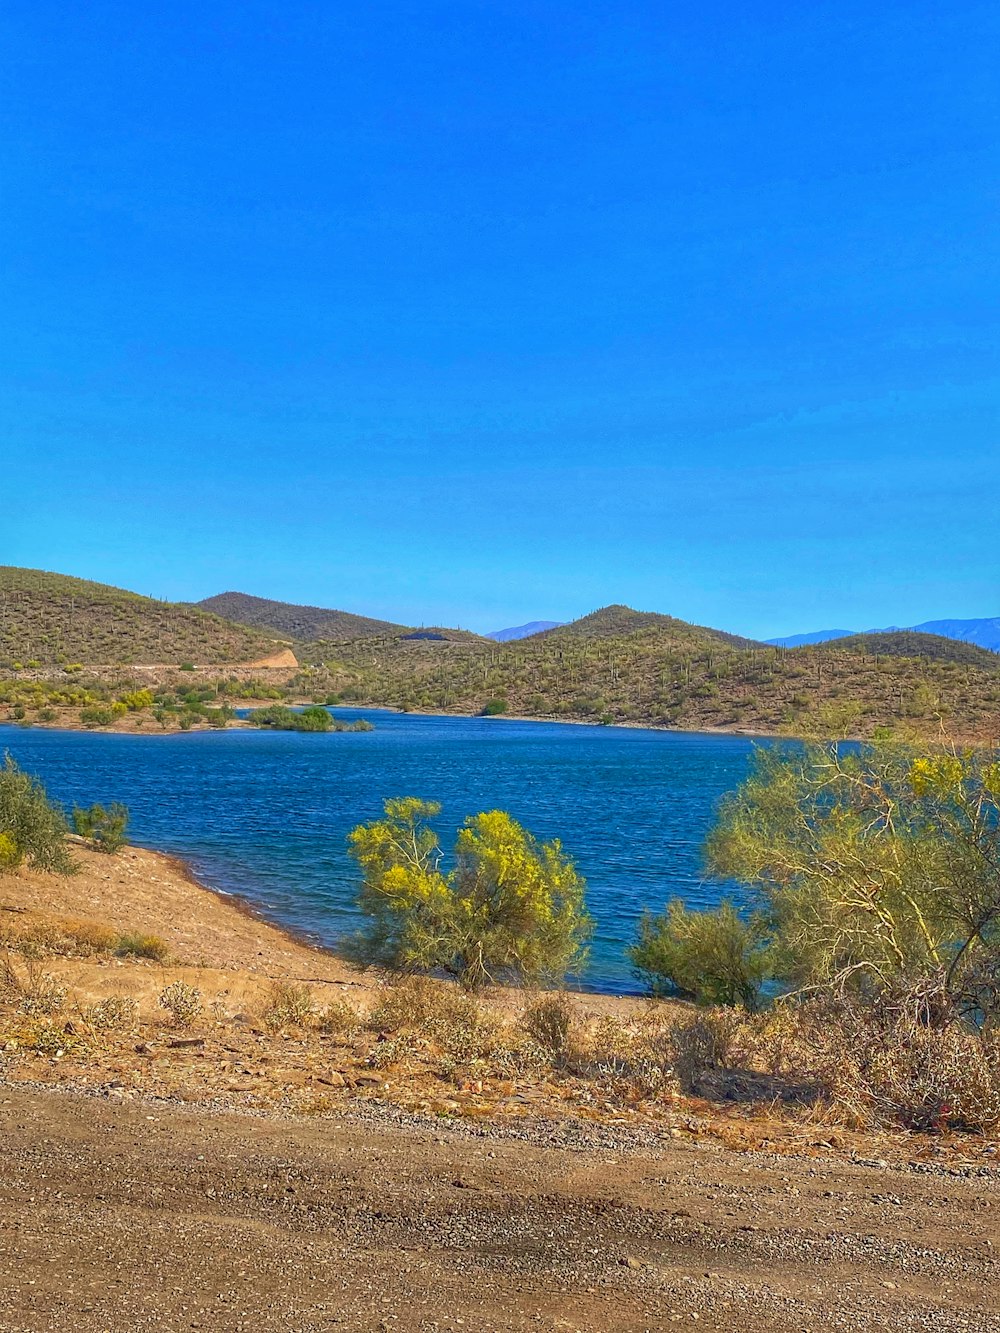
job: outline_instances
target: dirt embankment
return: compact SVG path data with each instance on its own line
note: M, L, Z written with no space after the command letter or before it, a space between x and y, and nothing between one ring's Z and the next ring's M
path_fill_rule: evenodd
M111 858L79 848L80 873L67 878L29 872L0 878L0 926L12 972L0 1004L0 1329L7 1330L317 1330L656 1330L674 1325L755 1332L897 1329L1000 1333L1000 1178L992 1142L968 1137L865 1136L766 1106L713 1105L666 1086L649 1097L597 1075L587 1079L539 1063L491 1064L463 1051L495 1021L516 1024L525 999L505 991L488 996L476 1018L458 994L445 992L432 1023L404 1040L400 1008L422 1001L419 991L401 995L201 887L175 861L135 848ZM580 1024L645 1022L644 1002L577 996L573 1003ZM174 1022L159 997L178 982L197 991L201 1010L187 1025ZM104 1027L100 1005L135 1001L131 1019Z

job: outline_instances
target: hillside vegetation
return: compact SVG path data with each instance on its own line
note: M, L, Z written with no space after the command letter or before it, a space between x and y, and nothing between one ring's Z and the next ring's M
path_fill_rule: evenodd
M871 632L843 637L823 645L831 651L844 651L864 655L886 655L924 659L942 662L960 663L987 669L1000 664L1000 656L975 644L930 633L909 630Z
M305 641L325 641L336 642L382 635L408 632L404 626L339 610L290 603L262 598L239 592L226 592L202 600L196 604L199 608L232 622L277 633L287 638Z
M718 728L768 733L870 735L882 726L928 733L944 726L958 737L993 740L1000 732L1000 657L967 644L914 634L869 636L788 650L762 646L670 619L642 617L633 633L587 635L572 625L511 643L410 641L387 637L341 646L336 652L314 657L297 681L304 691L361 703L416 709L653 724L685 729ZM623 608L609 608L609 617L596 613L602 632L608 621L630 624Z
M595 639L609 639L640 634L655 636L661 641L669 640L681 644L723 643L732 646L746 647L754 645L754 641L722 631L697 625L660 613L638 611L622 604L613 604L546 632L548 637L560 639L576 638Z
M223 619L192 606L163 602L99 583L47 572L0 566L0 668L43 667L73 665L179 664L188 661L198 664L248 663L267 656L277 649L273 636Z
M291 638L302 671L286 684L269 683L281 697L425 710L753 732L872 736L881 728L925 735L945 730L958 739L994 741L1000 734L1000 656L971 644L908 630L867 634L791 649L773 647L666 616L615 605L530 638L500 644L461 630L399 627L342 612L342 622L294 619L300 634L345 633L356 620L364 629L349 639ZM0 673L9 675L3 696L15 719L59 710L125 707L140 682L126 678L129 666L229 665L223 694L246 689L236 664L256 662L275 652L273 633L291 633L291 620L263 629L232 623L198 607L164 603L95 583L40 572L0 569ZM281 607L290 615L319 610L245 597L253 615L262 607ZM71 672L78 664L95 669L88 682ZM115 681L100 679L99 667L117 669ZM164 674L164 688L191 693ZM221 687L204 681L215 703ZM27 679L49 675L49 685Z

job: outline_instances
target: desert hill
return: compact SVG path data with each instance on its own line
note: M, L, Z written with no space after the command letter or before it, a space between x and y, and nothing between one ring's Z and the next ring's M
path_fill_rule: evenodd
M988 671L997 669L998 654L971 642L931 633L912 630L878 631L841 637L822 644L825 652L844 652L912 658L940 662L947 662L978 666Z
M958 738L994 740L1000 733L1000 657L967 644L926 635L863 636L788 650L761 645L675 620L611 608L613 618L597 612L596 634L566 627L508 643L476 641L416 644L399 639L339 646L336 654L314 662L309 686L353 702L457 713L505 713L520 716L666 726L685 730L720 729L763 733L870 735L876 728L889 727L902 733L937 732L942 723ZM631 632L609 633L611 618Z
M716 629L700 626L660 613L638 611L622 604L612 604L546 632L549 638L583 638L595 640L615 638L642 633L652 634L686 644L711 643L743 647L751 646L754 641Z
M49 572L12 567L0 567L0 667L29 666L143 664L214 664L249 663L270 657L284 645L276 644L274 635L229 622L194 606L160 601L108 585Z
M339 610L272 600L240 592L231 591L206 598L196 604L199 608L232 622L277 633L286 638L304 641L326 640L333 642L378 636L408 633L407 627L387 621Z

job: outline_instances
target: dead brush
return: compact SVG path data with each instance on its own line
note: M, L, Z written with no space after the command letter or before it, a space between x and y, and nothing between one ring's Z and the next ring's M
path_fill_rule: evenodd
M57 978L44 970L41 959L30 954L18 957L7 949L0 957L0 999L15 1005L20 1013L33 1016L42 1016L57 1013L64 1008L68 992L66 987L60 984Z
M134 997L115 993L82 1010L82 1017L91 1028L108 1031L133 1031L138 1024L139 1006Z
M823 1029L822 1042L832 1109L848 1123L863 1128L905 1128L918 1131L942 1131L949 1128L981 1133L995 1131L1000 1125L1000 1034L994 1028L975 1032L954 1021L939 1027L928 1027L906 1013L859 1014L848 1011Z
M202 994L200 990L178 979L166 987L160 994L158 1000L159 1005L169 1013L175 1025L182 1027L188 1027L194 1024L203 1012Z
M580 1018L574 1006L567 995L561 992L544 993L527 1005L521 1019L522 1027L530 1039L546 1052L552 1064L558 1066L566 1065L574 1049L579 1043Z
M317 1029L325 1035L338 1036L347 1039L354 1037L363 1025L362 1016L348 1002L340 998L336 998L316 1013L315 1020Z
M720 1008L696 1010L690 1018L674 1023L671 1028L670 1037L674 1053L673 1068L684 1091L698 1092L703 1078L708 1073L728 1066L736 1054L738 1042L746 1027L746 1016L740 1009Z
M80 920L59 918L29 919L13 923L4 923L1 939L7 947L23 953L31 952L71 957L88 957L112 950L117 935L110 927Z
M625 1019L607 1015L601 1018L590 1036L587 1067L581 1071L610 1085L617 1091L634 1094L646 1100L676 1090L677 1081L674 1069L675 1052L671 1024L656 1017Z
M510 1050L503 1037L499 1018L485 1009L473 996L451 983L420 976L412 976L386 988L368 1015L365 1026L383 1036L390 1033L391 1041L381 1041L371 1057L376 1061L401 1058L403 1053L421 1058L437 1068L445 1077L456 1081L489 1076L495 1062L503 1063ZM389 1051L379 1051L382 1046L389 1046Z
M422 1029L432 1024L444 1025L475 1022L481 1013L480 1007L474 997L448 981L440 981L419 974L409 976L382 988L377 1002L368 1013L366 1024L372 1031L387 1032Z
M291 982L274 982L270 988L267 1001L262 1012L262 1020L268 1028L275 1030L288 1026L304 1028L311 1025L315 1017L316 1007L314 994L307 985Z

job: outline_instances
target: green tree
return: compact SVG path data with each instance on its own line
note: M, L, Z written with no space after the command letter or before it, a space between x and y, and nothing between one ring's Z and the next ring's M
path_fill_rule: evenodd
M654 993L671 995L709 1005L739 1006L751 1011L758 1009L762 984L767 974L767 926L759 913L742 918L731 901L725 900L716 910L690 911L680 899L673 899L661 915L645 914L640 922L637 942L626 950L639 975Z
M364 874L358 901L370 924L356 943L359 960L405 971L445 971L471 989L495 981L554 983L582 965L592 927L585 906L585 883L557 840L540 843L504 811L485 812L469 817L457 836L453 868L445 872L440 841L430 822L440 813L440 805L411 797L385 801L385 818L355 828L349 836L350 849Z
M32 868L69 873L75 868L66 844L67 824L61 811L49 799L42 784L35 778L23 772L8 753L0 770L0 871L13 869L25 862Z
M921 750L881 741L864 747L812 745L793 751L760 748L751 777L724 804L707 848L708 865L717 876L742 882L758 893L773 936L775 973L789 986L844 991L872 998L891 989L933 982L949 1011L981 1016L1000 1011L1000 763L994 754L941 748Z
M126 832L129 820L129 811L122 803L112 803L108 808L96 803L88 808L74 807L72 815L74 829L77 834L90 840L96 849L110 854L119 851L127 841Z

